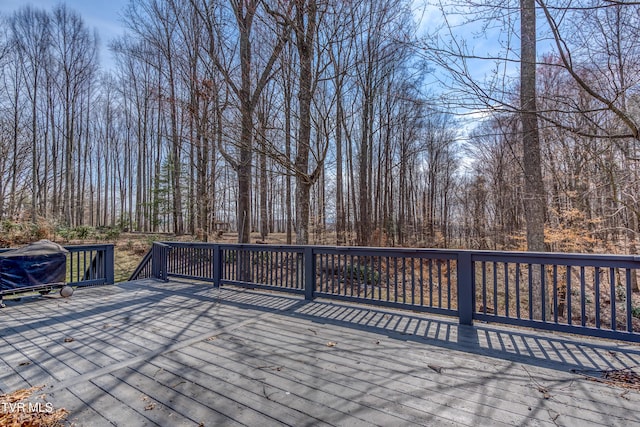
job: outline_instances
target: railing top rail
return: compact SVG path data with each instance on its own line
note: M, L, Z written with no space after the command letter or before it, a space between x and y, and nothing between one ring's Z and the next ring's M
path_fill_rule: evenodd
M92 250L101 250L109 247L113 247L115 245L111 244L92 244L88 245L66 245L63 247L71 252L74 252Z
M557 265L592 266L623 267L638 267L640 264L640 256L628 255L604 254L565 253L551 252L536 252L514 251L507 252L497 251L470 251L474 261L518 262L525 263Z
M307 248L312 247L316 252L330 254L340 254L347 253L355 255L367 255L385 253L408 256L437 255L443 258L455 258L461 254L471 254L473 261L524 262L546 264L593 265L614 266L610 263L617 263L616 266L637 265L640 261L640 256L634 255L601 254L581 253L541 252L513 251L502 251L451 249L419 248L393 247L336 246L326 245L303 245L269 244L214 243L210 242L178 242L165 241L154 243L174 247L185 247L202 248L218 246L224 249L233 249L302 252Z
M429 258L448 259L457 259L459 252L450 250L423 249L411 248L389 248L367 247L338 247L320 246L314 248L314 252L323 254L336 255L378 256L385 256L385 255L400 257Z
M174 246L174 243L181 243L179 242L164 242L156 241L152 243L155 245L163 247L169 247Z
M115 246L112 244L82 244L80 245L63 245L64 248L71 252L76 252L94 250L100 250ZM0 253L12 250L17 248L0 248Z
M421 248L387 247L348 246L314 245L299 245L277 244L259 244L237 243L188 242L180 242L164 241L159 243L170 246L183 247L206 247L219 246L226 249L269 250L283 250L288 251L301 252L310 247L317 251L325 253L330 252L334 253L352 252L356 251L361 252L388 252L406 254L423 253L456 255L460 250Z
M302 252L306 246L280 244L276 245L272 244L251 244L229 243L196 242L183 242L163 241L161 242L153 242L166 246L177 247L200 248L205 248L219 246L225 249L269 250L278 250L296 252Z

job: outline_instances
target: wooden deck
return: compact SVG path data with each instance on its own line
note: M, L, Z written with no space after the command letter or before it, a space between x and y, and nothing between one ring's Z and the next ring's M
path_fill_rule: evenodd
M0 391L4 393L31 386L44 385L45 400L70 412L68 423L80 426L204 425L381 426L447 425L464 426L584 426L589 425L622 426L640 425L640 392L592 380L571 370L592 371L640 367L640 347L629 344L549 334L478 324L473 327L460 327L455 320L363 306L321 301L307 302L296 297L231 288L215 289L208 285L189 282L162 283L149 280L78 290L72 298L26 298L19 302L7 301L7 308L0 310Z

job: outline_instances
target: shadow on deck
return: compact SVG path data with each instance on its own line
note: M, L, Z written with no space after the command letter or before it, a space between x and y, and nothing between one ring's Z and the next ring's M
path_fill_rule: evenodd
M309 302L294 296L225 287L219 290L205 284L184 281L160 282L145 280L82 290L70 298L26 298L19 302L7 301L8 307L0 311L3 327L0 339L0 392L5 392L36 385L44 385L48 401L71 412L69 420L77 425L356 425L640 425L640 419L635 409L640 401L639 392L587 379L583 374L640 366L640 349L637 345L489 325L462 326L448 318L319 300Z

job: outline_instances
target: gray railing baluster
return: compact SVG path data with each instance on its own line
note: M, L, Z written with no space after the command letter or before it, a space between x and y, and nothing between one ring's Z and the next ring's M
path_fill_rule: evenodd
M632 301L632 276L640 266L637 258L626 256L603 255L387 248L299 246L155 242L148 264L153 276L164 280L180 277L212 282L216 287L224 284L284 291L302 295L309 300L319 296L329 298L457 316L461 324L472 324L474 320L503 323L635 341L640 341L640 334L633 330L635 308ZM112 262L113 247L109 249L95 248L83 255L75 250L70 258L70 270L75 279L80 268L87 277L98 279L111 271L104 265ZM577 284L572 277L574 272L580 276ZM580 310L579 322L576 311Z

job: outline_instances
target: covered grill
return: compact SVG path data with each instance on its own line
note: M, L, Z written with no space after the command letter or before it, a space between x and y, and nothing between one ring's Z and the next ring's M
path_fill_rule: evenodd
M47 240L41 240L21 248L0 253L0 303L3 295L35 291L45 293L55 288L65 287L66 273L66 263L68 251L60 245Z

